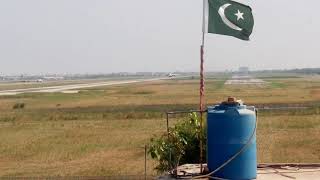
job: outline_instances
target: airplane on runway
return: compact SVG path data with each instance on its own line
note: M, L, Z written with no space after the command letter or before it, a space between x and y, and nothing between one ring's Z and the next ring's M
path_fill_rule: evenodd
M175 77L179 75L180 74L170 73L166 76L171 77Z

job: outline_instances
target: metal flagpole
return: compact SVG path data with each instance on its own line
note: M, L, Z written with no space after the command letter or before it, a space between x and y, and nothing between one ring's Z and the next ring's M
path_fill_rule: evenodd
M204 104L204 63L204 52L205 34L205 13L205 9L206 1L208 0L203 0L203 5L202 24L202 39L200 49L200 173L202 173L203 167L202 162L203 164L203 122Z

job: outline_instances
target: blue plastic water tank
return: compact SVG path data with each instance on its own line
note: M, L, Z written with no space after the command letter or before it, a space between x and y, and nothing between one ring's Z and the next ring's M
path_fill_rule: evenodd
M235 102L225 102L215 106L208 107L207 125L207 158L208 168L210 172L214 171L244 147L252 136L250 143L244 151L232 161L213 175L215 177L230 179L244 180L251 179L255 179L257 175L256 141L256 135L255 131L256 121L255 107L248 107L242 103L234 101Z

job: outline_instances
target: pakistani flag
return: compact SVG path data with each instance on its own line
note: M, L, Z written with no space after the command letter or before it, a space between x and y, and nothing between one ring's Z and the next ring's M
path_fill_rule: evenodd
M224 35L233 36L240 39L245 40L249 40L249 36L251 35L254 24L254 21L251 8L248 6L234 1L228 0L208 0L208 33L220 34Z

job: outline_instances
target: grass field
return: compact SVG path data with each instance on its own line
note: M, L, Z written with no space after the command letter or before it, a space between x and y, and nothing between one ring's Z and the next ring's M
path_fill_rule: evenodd
M0 176L96 176L119 175L142 175L144 171L144 146L154 134L160 134L166 132L165 111L197 109L198 99L198 79L185 79L183 80L170 80L117 86L82 89L79 94L46 93L24 94L13 96L0 96ZM259 162L320 162L320 77L275 77L263 77L268 83L262 86L250 85L233 86L224 84L226 78L221 78L207 78L206 85L206 94L207 104L215 104L224 100L229 96L235 96L243 100L248 104L263 106L283 105L284 106L293 104L303 106L311 106L307 109L275 110L268 110L260 111L258 130L258 156ZM155 175L153 168L155 162L148 158L148 174ZM16 103L24 103L25 107L21 109L12 109Z

